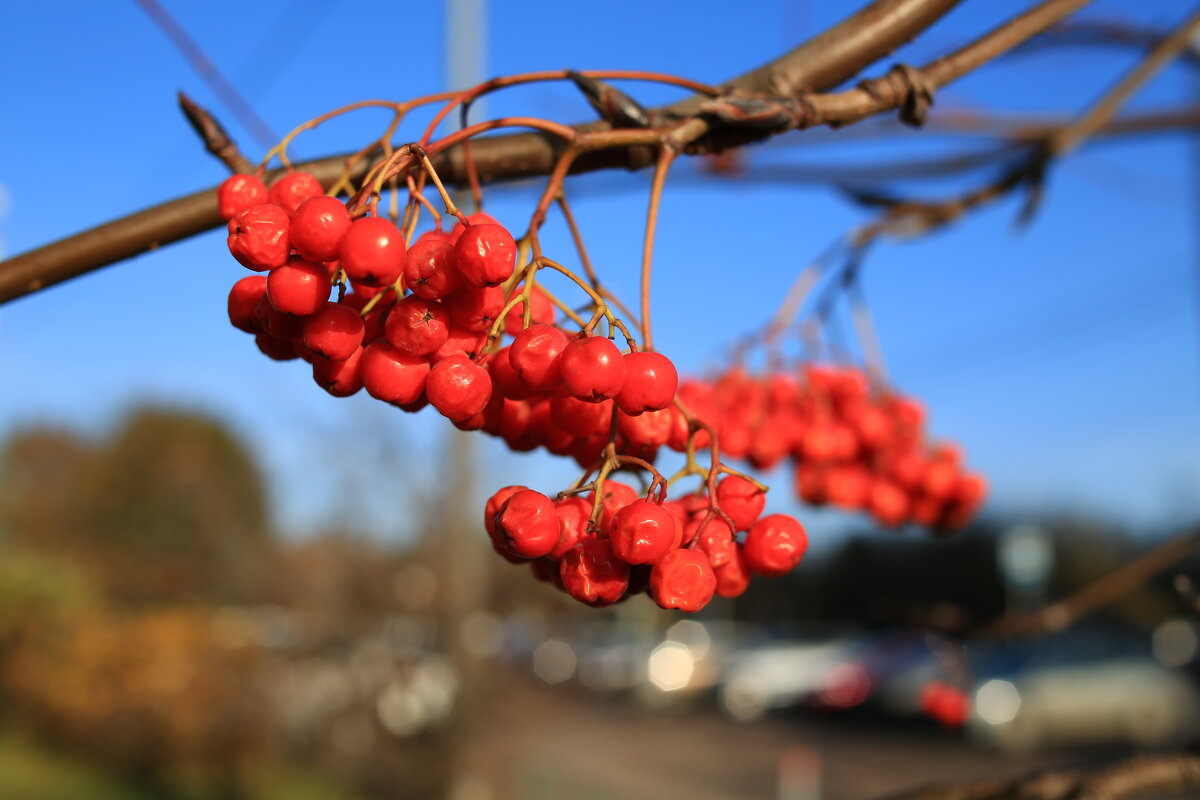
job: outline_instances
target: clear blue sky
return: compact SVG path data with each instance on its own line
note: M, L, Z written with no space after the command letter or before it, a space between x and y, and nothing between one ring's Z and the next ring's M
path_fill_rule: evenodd
M1013 230L1014 201L1005 201L928 240L880 246L867 263L866 285L895 383L928 403L934 432L963 442L970 463L990 476L997 509L1082 508L1143 524L1172 524L1200 512L1200 286L1196 231L1200 152L1182 136L1092 146L1053 172L1043 209L1029 230ZM223 234L213 232L0 308L0 435L36 421L62 422L98 432L129 404L149 398L193 405L224 415L258 448L287 527L312 528L344 509L363 508L382 533L404 532L391 501L404 463L434 464L444 424L430 412L411 418L366 399L335 401L314 387L303 365L270 363L224 319L225 293L244 271L226 255ZM174 105L178 88L218 113L249 155L262 152L133 1L6 4L0 11L0 247L10 255L222 179L222 167L204 153ZM162 0L277 133L337 105L368 97L403 99L444 88L442 4L368 4L296 0L190 3ZM703 182L684 164L664 204L655 284L657 346L689 370L768 314L796 271L838 234L868 217L829 189L780 183ZM716 82L757 65L834 20L841 3L764 2L744 4L611 2L601 5L493 2L487 20L486 68L491 75L549 68L643 68ZM1137 57L1131 52L1077 50L1010 61L956 84L938 97L938 107L1065 112L1081 108ZM647 175L578 178L569 188L598 264L611 284L633 299ZM796 136L792 146L754 149L751 164L868 162L900 155L941 152L947 141L815 146ZM1022 4L967 0L920 43L896 55L920 64ZM570 89L537 85L493 101L490 113L532 113L569 122L590 118L588 106ZM485 482L500 484L517 468L547 492L572 480L572 468L547 457L510 456L489 445ZM366 111L298 143L299 158L353 147L375 135L383 115ZM1171 0L1096 2L1091 16L1161 24L1177 21L1186 9ZM1147 109L1200 96L1200 74L1175 67L1133 104ZM533 185L491 194L488 210L517 227L537 195ZM569 245L556 225L547 234L547 251L569 257ZM776 473L775 505L786 509L789 480ZM647 104L676 95L636 88ZM929 194L952 188L935 182L917 188Z

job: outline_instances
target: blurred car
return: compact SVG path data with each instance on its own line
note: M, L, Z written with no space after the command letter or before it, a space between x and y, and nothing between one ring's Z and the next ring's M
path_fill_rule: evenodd
M861 637L842 636L831 638L765 644L743 649L731 658L718 692L718 702L723 711L734 719L748 721L760 718L769 711L799 705L834 683L848 687L851 679L845 672L854 655L862 651L865 643Z

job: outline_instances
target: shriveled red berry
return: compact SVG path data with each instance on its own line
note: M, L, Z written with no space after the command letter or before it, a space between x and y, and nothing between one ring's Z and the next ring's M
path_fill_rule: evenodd
M642 499L634 502L617 511L613 517L608 530L614 553L629 564L655 564L675 547L679 547L679 533L674 517L657 503Z
M405 244L402 234L390 220L380 217L364 217L353 221L343 236L339 248L340 263L350 280L357 285L380 287L394 283L402 274L406 252Z
M561 530L559 542L549 556L561 560L567 551L579 541L590 537L588 526L592 509L591 504L578 495L571 495L555 501L555 509L560 521Z
M511 234L501 225L489 223L473 224L463 232L454 244L455 261L459 271L467 283L477 287L497 286L511 276L515 266L516 256L516 244Z
M327 302L324 307L305 319L303 326L303 340L310 351L332 361L340 361L348 358L360 348L365 330L365 324L359 312L349 305Z
M447 235L436 231L429 231L418 238L407 252L404 265L405 283L414 294L426 299L437 299L447 297L462 285L462 276L455 263L454 246Z
M444 416L453 421L465 420L483 411L491 396L492 388L490 377L485 369L475 364L463 354L441 360L432 367L426 385L426 392L430 403Z
M642 351L625 354L623 360L626 366L626 377L616 398L617 405L627 414L635 415L648 411L666 408L673 401L678 383L677 372L671 360L659 353Z
M523 558L537 558L549 554L558 543L561 531L560 524L553 501L541 493L531 490L523 490L515 493L507 500L495 519L494 526L497 539L513 554Z
M492 495L485 505L484 517L485 529L492 538L496 537L495 524L495 519L506 502L515 494L529 488L523 485L510 485L499 490Z
M218 189L218 209L222 218L228 220L244 209L268 202L269 198L268 190L263 182L253 175L241 174L236 174L224 180Z
M313 374L315 382L335 397L346 397L354 394L363 388L361 366L363 349L359 346L349 357L339 360L314 359L313 364Z
M269 195L271 201L285 209L289 215L294 215L304 201L314 196L323 195L324 191L319 181L309 173L301 171L294 171L280 178L271 186Z
M713 568L704 554L696 550L682 549L669 552L653 567L650 577L650 594L661 608L676 609L691 613L697 612L710 602L717 587L717 580Z
M415 295L409 295L400 300L388 314L385 326L385 334L391 344L399 350L410 355L425 356L435 352L448 340L450 333L449 315L443 307L435 301L429 301Z
M790 572L801 560L807 548L807 535L801 524L792 517L781 514L773 514L761 518L749 530L743 548L747 563L752 571L767 577L778 577Z
M616 345L609 339L597 335L572 339L563 349L561 363L561 374L564 385L572 395L582 400L594 402L616 397L624 384L627 369L625 361Z
M462 328L481 333L489 330L504 307L504 293L502 288L498 287L479 288L465 285L444 299L444 304L449 313L454 324Z
M717 503L733 522L736 530L748 530L758 518L765 505L765 492L746 479L736 475L727 475L717 485Z
M614 555L608 539L585 539L577 543L564 554L560 568L560 576L564 590L574 599L594 607L606 606L616 602L623 597L629 584L630 566Z
M698 549L703 551L714 568L724 565L735 557L736 543L733 532L727 523L719 517L715 517L699 528L703 521L703 516L693 524L697 526L699 539Z
M567 343L567 336L560 329L547 325L533 325L520 333L510 346L508 355L511 365L529 387L535 391L547 391L557 386L560 376L559 358Z
M230 291L227 305L229 318L233 326L248 333L256 333L261 329L261 325L255 313L255 308L258 302L265 296L266 288L266 277L261 275L252 275L243 278L236 282Z
M336 260L339 256L341 240L351 225L350 216L344 204L337 198L319 194L303 201L293 216L289 234L292 247L308 260L327 262Z
M308 316L320 310L328 300L331 288L328 273L323 264L312 262L299 257L292 257L285 264L271 270L267 277L267 296L271 305L280 312L297 316Z
M424 397L425 386L430 370L429 362L423 358L402 353L385 341L377 341L366 346L363 354L361 367L363 383L369 394L382 401L398 405L411 404Z
M290 222L286 210L272 203L264 203L246 208L234 215L228 224L227 244L231 253L239 263L254 271L265 271L285 264L290 254L289 231Z

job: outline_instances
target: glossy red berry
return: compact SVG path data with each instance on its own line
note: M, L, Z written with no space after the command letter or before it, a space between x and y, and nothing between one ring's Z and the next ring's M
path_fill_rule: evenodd
M563 349L560 368L563 384L572 395L582 400L594 402L616 397L624 384L627 370L626 363L616 345L609 339L597 335L572 339Z
M751 573L745 557L744 550L742 544L736 544L732 558L721 566L714 566L714 570L717 580L716 594L722 597L730 598L740 596L745 592L749 585Z
M703 608L710 602L717 587L717 580L712 567L704 554L696 550L682 549L669 552L653 567L650 576L650 594L660 607L693 613Z
M599 522L599 530L607 535L612 523L613 518L619 510L638 500L638 492L626 484L613 480L606 480L601 490L601 516ZM588 501L594 500L593 494L588 494Z
M380 217L364 217L353 221L342 238L339 248L340 262L349 279L357 285L380 287L394 283L402 274L405 260L406 250L402 234L390 220Z
M351 225L350 216L344 204L336 198L321 194L305 199L292 217L290 231L291 246L308 260L328 262L339 258L341 240Z
M385 334L389 342L400 351L414 356L426 356L433 353L446 343L450 335L449 315L443 307L435 301L429 301L415 295L408 295L396 304L388 314L385 326Z
M363 349L359 346L349 357L340 360L314 359L313 364L313 375L315 382L335 397L349 397L363 388L361 368Z
M516 247L513 237L502 225L485 223L470 225L454 243L455 262L464 280L471 285L480 287L497 286L511 276L515 267Z
M698 527L703 523L703 516L693 524L697 526L699 539L698 549L704 552L713 568L722 566L730 561L735 557L736 543L733 532L727 523L718 516L710 519L702 528Z
M582 539L591 538L592 534L588 531L588 525L592 508L588 502L578 495L571 495L555 501L555 507L560 523L561 528L560 539L554 550L549 554L552 559L561 560L569 549Z
M324 307L304 320L302 339L311 352L331 361L340 361L348 358L360 349L365 331L365 324L359 312L349 305L327 302Z
M607 432L611 423L612 403L587 403L569 395L551 397L550 403L551 418L555 425L578 437L587 437L599 433Z
M418 238L406 254L404 272L406 286L415 294L426 299L439 299L449 296L462 285L462 277L455 263L454 246L447 235L431 230Z
M624 596L629 583L630 566L615 556L608 541L604 539L587 539L577 543L563 555L560 568L560 576L564 590L574 599L594 607L606 606L616 602Z
M489 331L505 304L503 288L497 287L479 288L465 285L444 299L444 304L449 313L454 324L465 329L481 333Z
M462 354L441 360L432 367L426 385L426 393L430 403L444 416L453 421L462 421L482 412L487 405L492 393L491 379L487 371Z
M281 177L271 186L269 195L271 201L285 209L289 215L294 215L304 201L314 196L323 195L324 191L319 181L309 173L301 171L295 171Z
M655 564L674 548L679 546L679 532L674 518L670 512L653 502L642 499L621 508L613 517L608 530L614 553L629 564Z
M537 558L549 554L558 543L561 531L560 524L553 501L541 493L531 490L523 490L515 493L507 500L495 519L494 526L497 539L512 553L522 558Z
M222 218L228 220L244 209L268 202L269 194L265 184L254 175L238 174L224 180L218 189L218 209Z
M270 271L267 277L267 296L271 305L280 312L297 316L307 316L315 313L323 307L328 300L331 288L328 273L323 264L312 262L299 257L292 257L285 264Z
M380 340L370 344L364 350L361 367L364 388L375 398L395 405L405 405L413 403L424 397L424 391L430 368L429 362L423 358L402 353L385 341Z
M265 203L244 209L236 214L228 223L227 245L231 253L239 263L254 271L265 271L285 264L290 254L289 231L290 220L286 211L273 203Z
M626 414L637 415L646 411L666 408L674 398L678 383L678 375L673 363L661 354L653 352L634 352L624 355L623 359L626 366L626 376L621 389L615 398L618 405Z
M484 517L485 529L492 538L496 537L495 524L495 519L506 502L516 493L529 488L522 485L511 485L503 488L494 493L485 505Z
M510 345L508 355L511 365L525 383L534 391L547 391L558 385L560 374L559 358L567 343L566 334L554 327L547 325L534 325L521 332Z
M259 301L265 296L266 288L266 277L261 275L252 275L243 278L236 282L230 291L227 305L229 318L233 326L248 333L257 333L261 328L261 324L256 316L255 309Z
M749 530L743 548L747 563L752 571L767 577L778 577L790 572L801 560L807 548L807 535L800 523L792 517L780 513L761 517Z
M765 505L765 492L746 479L736 475L727 475L717 485L716 499L719 506L730 518L738 531L748 530L758 518Z

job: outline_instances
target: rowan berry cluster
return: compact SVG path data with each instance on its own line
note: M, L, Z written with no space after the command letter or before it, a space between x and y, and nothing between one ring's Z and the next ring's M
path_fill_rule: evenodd
M981 476L965 471L958 448L951 444L927 445L924 408L915 400L892 392L874 391L867 376L858 369L808 363L795 375L778 373L756 379L741 368L732 368L712 381L685 381L680 390L681 399L696 413L714 423L724 455L747 460L755 469L768 470L788 459L793 465L797 495L805 502L867 512L887 528L910 522L939 531L959 529L971 520L983 502L987 487Z
M276 360L304 359L312 365L314 380L334 396L349 396L364 388L373 397L413 412L429 404L463 430L484 430L519 452L541 447L552 453L572 456L586 471L579 485L554 499L515 485L502 490L488 503L485 522L497 550L511 561L533 561L534 571L590 605L607 605L644 589L662 606L696 612L717 593L732 597L744 591L751 573L782 575L799 561L807 544L802 526L789 516L773 515L759 520L766 488L723 467L715 450L707 473L695 464L695 449L713 444L706 428L675 403L678 371L666 355L636 349L626 331L627 353L592 328L606 316L603 306L575 336L558 327L556 304L539 286L525 284L537 271L515 272L519 247L506 229L484 213L461 219L450 232L428 230L407 247L404 234L388 217L353 214L308 174L293 171L268 188L254 175L228 178L219 191L220 211L229 221L228 249L241 264L260 274L238 280L229 294L228 312L233 325L254 335L261 351ZM682 500L666 500L667 481L651 465L663 445L688 454L688 466L678 477L705 475L702 490ZM654 474L645 498L607 475L621 469ZM611 317L609 333L624 327Z

